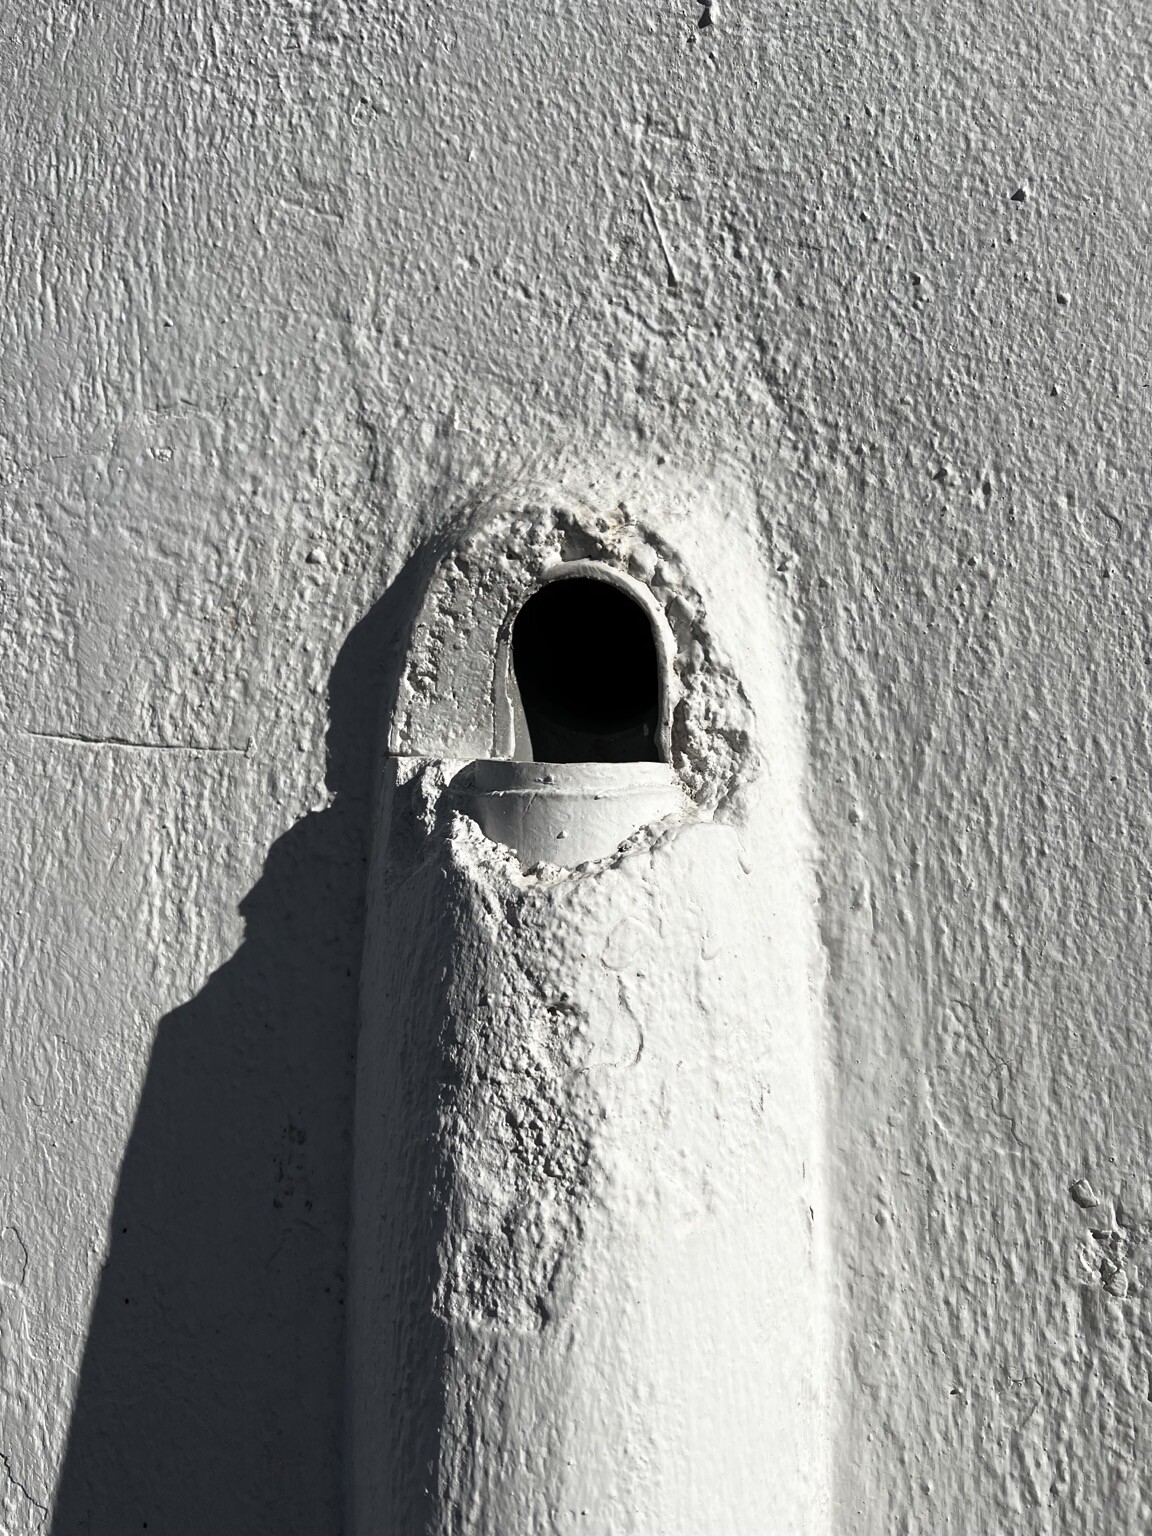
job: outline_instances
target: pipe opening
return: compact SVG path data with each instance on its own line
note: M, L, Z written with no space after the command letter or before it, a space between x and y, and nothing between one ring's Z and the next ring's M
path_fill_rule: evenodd
M517 616L512 632L512 665L535 762L604 762L661 761L657 741L660 704L660 667L651 622L637 602L607 581L575 576L548 583L527 600Z

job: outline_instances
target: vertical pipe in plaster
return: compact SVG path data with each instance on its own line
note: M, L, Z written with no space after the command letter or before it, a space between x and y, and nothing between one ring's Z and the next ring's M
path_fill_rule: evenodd
M819 953L799 717L780 626L747 522L706 505L678 520L659 510L603 515L553 494L535 503L488 507L460 525L433 574L393 710L371 875L358 1072L350 1333L350 1528L354 1536L638 1533L642 1536L824 1532L827 1528ZM661 763L528 764L509 671L510 625L529 594L581 564L583 574L619 583L645 605L662 653Z

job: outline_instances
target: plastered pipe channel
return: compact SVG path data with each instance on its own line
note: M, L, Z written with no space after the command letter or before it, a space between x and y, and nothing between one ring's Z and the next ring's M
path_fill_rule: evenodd
M350 1330L350 1529L354 1535L599 1536L777 1536L828 1531L820 961L800 719L785 625L771 605L766 567L745 521L685 492L678 505L606 510L541 491L472 508L441 543L391 712L371 872L358 1069ZM558 687L578 687L582 660L610 692L633 661L604 647L618 598L642 616L619 643L645 645L656 689L641 727L562 717L563 762L533 761L548 728L532 718L530 645L558 644ZM569 626L559 637L528 623L536 610ZM583 727L604 760L579 760Z

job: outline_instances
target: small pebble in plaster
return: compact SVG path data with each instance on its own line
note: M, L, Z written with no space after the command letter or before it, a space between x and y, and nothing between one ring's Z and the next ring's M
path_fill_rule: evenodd
M1010 200L1021 205L1029 199L1029 193L1025 187L1019 186L1011 195Z
M320 548L314 548L306 555L306 563L310 565L321 565L325 563L326 559L324 551Z
M1070 303L1070 295L1065 292L1058 292L1056 296L1057 305L1066 306Z
M606 940L602 954L602 962L606 968L617 971L625 968L643 948L644 936L643 931L638 924L629 919L624 919L615 926Z
M1084 1209L1094 1208L1100 1204L1099 1198L1086 1178L1078 1178L1069 1187L1069 1191L1076 1204Z

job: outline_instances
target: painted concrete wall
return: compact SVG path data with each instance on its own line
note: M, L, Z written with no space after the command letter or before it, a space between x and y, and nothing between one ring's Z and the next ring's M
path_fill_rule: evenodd
M51 0L0 21L4 315L0 426L3 533L4 1014L0 1084L0 1527L14 1533L335 1533L341 1525L342 1341L352 1068L372 724L406 606L405 555L466 497L524 472L664 456L705 477L722 461L755 489L775 586L797 617L830 983L837 1521L852 1533L1146 1531L1152 1519L1149 825L1149 11L1143 4L574 4L67 4Z

